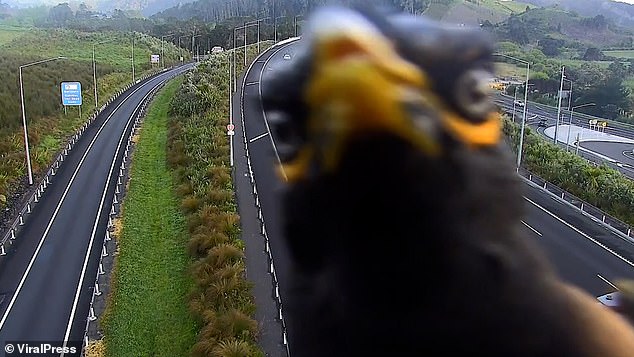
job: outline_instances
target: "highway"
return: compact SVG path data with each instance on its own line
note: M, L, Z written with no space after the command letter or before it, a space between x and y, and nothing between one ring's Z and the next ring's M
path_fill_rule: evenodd
M579 155L591 161L599 164L604 163L610 167L622 173L627 177L634 179L634 167L633 162L634 154L630 154L634 151L634 130L624 125L612 122L605 129L600 132L594 127L592 128L587 120L579 118L575 113L572 120L573 132L578 132L581 128L583 134L580 141ZM537 103L529 102L526 108L527 125L552 141L554 137L554 128L556 124L557 109ZM567 136L567 128L571 122L569 117L570 112L562 109L562 115L564 119L560 121L557 135L560 146L565 147L568 140L570 151L575 150L576 135ZM495 98L496 103L511 116L513 112L513 97L497 94ZM515 123L521 123L524 107L515 106ZM608 141L602 138L602 133L612 136L609 140L622 139L620 143ZM539 126L540 120L545 120L545 126Z
M615 291L613 283L618 278L634 278L634 245L620 238L607 229L539 189L526 184L523 192L526 205L526 213L522 225L528 239L536 240L562 278L596 296ZM278 213L279 201L277 189L281 183L274 171L274 166L278 161L275 140L271 133L260 103L262 77L273 75L275 68L283 63L285 54L292 54L296 45L292 43L268 52L255 63L247 74L243 84L245 129L249 146L254 174L280 286L282 301L286 295L288 281L289 257L283 240Z
M152 89L173 76L191 68L192 64L187 64L152 77L130 88L107 107L87 129L67 157L18 236L7 255L0 259L0 347L8 341L72 341L68 345L81 346L99 258L108 221L108 214L114 193L118 169L122 160L126 140L132 128L132 122L140 109L140 105Z

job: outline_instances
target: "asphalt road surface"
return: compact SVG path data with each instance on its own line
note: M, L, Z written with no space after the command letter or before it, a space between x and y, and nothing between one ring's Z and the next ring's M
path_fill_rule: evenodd
M624 149L617 153L614 143L598 141L590 141L582 140L581 147L588 149L600 154L600 156L586 151L580 150L577 154L591 161L599 164L604 163L610 167L622 173L627 177L634 179L634 166L624 157L623 152L629 149L630 153L634 148L633 144L624 144L617 147ZM545 127L551 127L556 126L557 109L537 103L529 102L526 108L527 125L552 141L552 138L544 134L544 127L539 125L540 120L545 120ZM606 127L604 132L610 134L630 139L634 139L634 130L623 126L615 127L612 122L611 126ZM590 130L590 126L587 120L579 118L575 114L570 121L569 111L563 111L563 120L558 124L567 126L571 121L573 125L585 128ZM497 94L494 99L498 105L511 115L513 112L513 98L505 95ZM515 123L521 123L524 108L515 105ZM561 147L566 147L565 143L558 142ZM574 145L569 145L570 150L575 150ZM609 156L610 160L604 158Z
M564 279L580 287L594 296L599 296L615 290L613 283L616 279L623 278L634 279L634 244L617 236L611 231L539 189L526 184L525 189L526 215L522 223L529 238L535 239L545 252L556 269ZM254 173L274 259L276 266L283 301L289 277L285 272L288 267L288 253L284 245L279 224L277 188L281 182L274 172L274 166L277 162L275 140L271 135L259 100L261 92L260 83L261 76L274 75L274 68L283 64L285 54L293 55L295 44L290 44L279 49L268 58L264 57L247 74L244 90L244 110L246 130Z
M108 213L113 197L118 169L122 159L126 141L142 101L152 89L172 76L184 71L193 65L189 64L165 72L133 86L106 108L86 131L71 151L20 233L8 254L0 260L0 351L7 341L75 341L81 346L99 257L108 220Z

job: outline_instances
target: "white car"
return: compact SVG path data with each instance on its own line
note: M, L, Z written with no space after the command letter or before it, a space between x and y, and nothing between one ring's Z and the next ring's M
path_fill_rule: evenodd
M287 54L284 54L283 59L285 60L289 60L291 59L291 55L289 53L285 53Z
M516 105L522 107L524 106L524 103L522 101L518 100L517 100L513 103Z

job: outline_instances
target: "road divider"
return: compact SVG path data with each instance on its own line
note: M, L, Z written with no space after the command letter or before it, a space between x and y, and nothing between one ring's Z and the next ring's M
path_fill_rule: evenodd
M105 232L97 270L95 275L89 309L82 341L82 351L85 352L90 343L90 333L98 329L96 323L105 306L105 303L99 310L96 306L95 299L103 294L100 284L103 286L109 284L104 267L106 258L110 260L107 264L111 265L114 258L109 252L114 252L116 249L116 242L112 239L111 235L115 228L114 223L114 219L121 213L121 203L120 196L124 194L125 189L124 185L128 177L129 170L130 151L134 135L140 127L147 111L147 107L155 95L167 82L178 74L174 74L166 78L160 83L153 87L143 99L139 106L134 119L123 151L123 155L116 179L115 190L108 214L108 223ZM67 328L66 339L68 339L73 319L72 315ZM79 282L78 294L83 284ZM116 162L118 155L115 155L113 163ZM109 182L104 190L108 189ZM124 146L118 146L118 150ZM88 249L88 255L92 249Z

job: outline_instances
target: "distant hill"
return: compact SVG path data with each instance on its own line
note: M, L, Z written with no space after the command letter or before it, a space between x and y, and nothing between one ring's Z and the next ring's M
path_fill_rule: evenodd
M68 2L71 7L76 8L82 3L86 4L90 9L108 13L116 9L123 10L132 10L137 11L148 17L156 13L172 7L191 2L193 0L4 0L2 1L11 7L18 8L23 8L43 5L54 6L60 3Z
M326 3L335 3L347 5L351 3L378 4L386 5L402 9L409 12L413 11L418 14L423 14L431 18L453 23L462 23L470 25L478 25L484 21L497 22L505 20L509 15L524 12L527 6L535 7L523 1L507 0L413 0L352 0L276 0L277 13L283 15L304 14L316 7ZM221 19L234 16L250 16L259 11L270 12L272 1L268 0L250 0L246 1L228 0L198 0L193 2L170 8L158 13L154 17L167 19L172 18L182 19L197 18L208 21Z
M537 6L550 6L557 5L564 9L577 12L579 15L592 17L598 15L602 15L612 20L616 24L629 27L634 28L634 5L612 0L522 0Z
M425 16L446 22L458 24L463 24L466 26L478 26L486 21L493 23L505 21L510 15L522 13L526 10L527 6L534 7L523 1L483 0L445 0L443 1L432 1L423 13Z
M574 12L567 11L560 7L553 7L535 8L521 14L512 16L502 23L494 25L489 29L498 36L498 40L508 40L521 44L530 44L543 46L547 42L553 46L576 48L581 48L592 46L600 48L621 47L631 48L634 36L634 31L629 28L617 25L602 15L597 15L593 17L587 17L581 16Z

